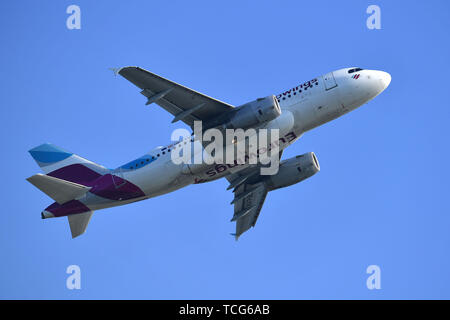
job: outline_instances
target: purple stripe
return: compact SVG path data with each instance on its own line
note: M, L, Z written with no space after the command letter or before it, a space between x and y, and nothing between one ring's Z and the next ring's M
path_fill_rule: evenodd
M51 205L44 210L51 212L55 217L58 217L90 211L90 209L78 200L72 200L68 202L61 205L57 203L56 202Z
M126 180L114 175L106 174L100 178L95 181L95 185L93 187L89 192L90 192L98 196L112 200L125 200L145 196L145 193L137 186Z
M93 181L102 176L93 170L81 164L73 164L61 168L51 172L47 174L47 175L87 186L92 186Z

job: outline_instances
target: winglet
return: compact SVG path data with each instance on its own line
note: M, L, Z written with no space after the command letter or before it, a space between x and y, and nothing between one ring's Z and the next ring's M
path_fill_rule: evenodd
M235 239L237 242L239 238L240 237L235 234L237 233L230 233L231 236L235 237Z
M107 68L112 71L113 71L114 75L117 76L121 70L123 68Z

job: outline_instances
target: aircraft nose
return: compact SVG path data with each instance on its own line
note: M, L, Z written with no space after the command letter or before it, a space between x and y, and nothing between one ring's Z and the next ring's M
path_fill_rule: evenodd
M379 70L375 71L373 75L377 83L376 86L379 91L378 93L380 93L386 89L389 85L391 81L391 76L389 73L382 71L377 71Z
M382 71L380 71L380 80L384 88L383 89L383 90L387 88L389 85L391 81L391 75L389 73Z
M391 76L389 73L379 70L362 70L360 74L358 73L354 75L345 75L346 82L345 85L341 86L341 102L347 110L353 110L366 103L380 94L390 85L391 80Z

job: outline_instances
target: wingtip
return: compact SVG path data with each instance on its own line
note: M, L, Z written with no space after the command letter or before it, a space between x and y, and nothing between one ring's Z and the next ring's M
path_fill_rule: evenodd
M113 72L116 77L123 68L122 67L120 68L116 68L112 67L107 69L109 69L109 70L113 71Z
M123 69L127 69L132 68L139 69L139 67L135 66L123 66L125 67L121 67L117 68L113 67L107 68L112 71L113 71L114 75L117 76Z
M231 236L235 237L235 241L238 241L239 237L240 236L235 234L237 233L230 233Z

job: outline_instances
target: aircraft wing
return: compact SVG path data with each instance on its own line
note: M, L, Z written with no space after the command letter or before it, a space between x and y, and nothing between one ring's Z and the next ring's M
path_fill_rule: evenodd
M112 69L115 73L121 75L141 89L141 93L147 98L147 104L156 103L174 116L173 122L181 120L192 127L195 120L201 120L205 122L213 119L235 108L231 105L220 101L195 91L138 67L130 67L132 66L118 69Z
M264 180L264 176L260 175L261 165L253 165L239 172L226 176L226 179L231 183L227 189L228 190L234 188L234 198L232 202L234 205L234 214L231 221L236 221L236 231L234 234L236 241L245 232L255 225L269 190ZM281 160L283 149L279 153L279 159Z
M258 218L262 207L268 192L267 185L263 182L259 182L254 184L244 183L238 186L239 187L235 190L234 207L234 215L231 221L236 221L236 231L234 235L237 240L245 232L252 227L254 227Z

